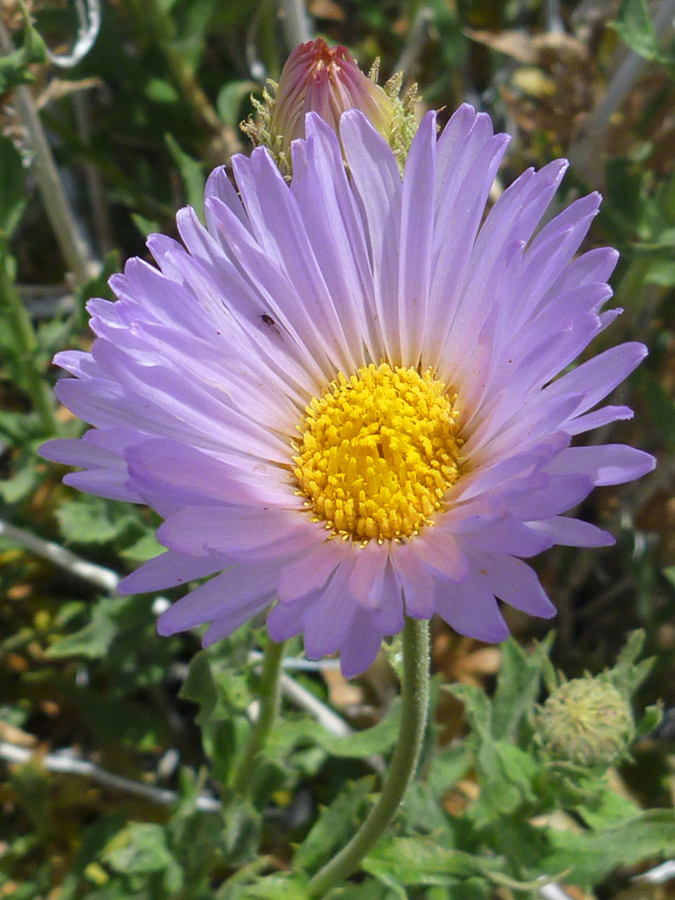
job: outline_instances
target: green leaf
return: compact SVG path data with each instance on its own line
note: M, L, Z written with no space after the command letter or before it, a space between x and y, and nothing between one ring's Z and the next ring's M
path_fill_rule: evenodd
M154 532L148 532L137 541L120 552L121 557L135 564L141 564L153 558L166 551L166 548L161 545L157 540Z
M399 895L393 895L387 886L375 880L367 880L358 885L350 884L342 885L331 890L327 896L328 900L392 900Z
M543 659L548 655L553 639L552 632L539 648L537 653L528 654L512 637L501 645L502 661L497 687L493 700L492 720L493 724L493 733L496 738L511 741L516 739L521 724L527 720L532 711L540 689Z
M5 480L0 480L0 495L5 503L10 504L16 503L23 499L33 492L40 480L40 476L33 465L22 469L13 477Z
M40 433L40 425L38 419L34 416L29 414L0 410L0 435L16 445L22 445ZM0 312L0 327L2 324L2 316ZM9 360L4 360L9 363Z
M229 865L238 868L244 864L255 859L258 852L262 829L262 815L257 811L249 800L241 798L232 798L225 806L223 812L223 842L226 860Z
M400 701L396 700L385 718L372 728L342 737L338 737L331 732L318 726L315 721L306 719L296 720L281 720L277 722L265 748L266 755L273 757L287 755L298 745L308 743L319 745L331 755L343 758L361 758L386 752L392 748L397 741L400 718Z
M639 629L630 634L626 643L622 649L613 668L607 674L613 684L629 698L634 694L650 673L655 663L655 658L651 658L637 662L638 658L641 654L646 638L645 630Z
M172 135L167 134L165 138L168 148L179 170L187 203L193 207L200 219L204 222L204 197L205 179L203 163L194 159L184 152Z
M453 684L444 687L463 703L468 720L472 730L480 740L492 739L492 705L490 700L482 689L474 685L462 684Z
M81 844L71 870L59 886L59 900L75 900L87 866L94 861L120 830L125 820L125 816L122 812L110 815L105 815L95 821L83 831Z
M347 843L355 831L367 797L374 788L374 777L368 776L346 786L332 803L322 810L316 822L295 854L294 865L305 870L312 870L327 861L335 850Z
M95 603L92 609L90 621L75 633L64 636L46 650L47 656L52 659L57 659L78 656L90 659L100 659L106 656L114 640L120 632L120 619L123 615L124 608L132 602L132 598L103 598Z
M426 781L435 796L442 796L454 787L467 773L472 765L471 755L465 741L445 748L432 758L427 769Z
M307 879L299 873L293 873L289 875L271 875L261 879L253 885L248 885L237 896L238 900L309 900L310 896L307 889Z
M0 93L3 93L19 85L33 82L35 78L29 68L31 64L37 63L41 64L47 62L47 54L45 45L39 34L33 26L23 4L21 4L24 20L24 38L22 47L0 58Z
M150 78L145 84L144 89L144 93L149 100L160 103L173 104L179 102L180 96L173 85L165 79L161 78Z
M388 883L392 881L405 886L412 885L449 885L456 879L468 878L480 874L485 866L498 868L500 864L496 861L483 859L479 862L468 853L441 846L436 836L430 836L410 838L393 838L383 841L374 848L362 862L362 868L370 874Z
M230 719L233 714L245 712L252 699L248 687L246 675L237 671L226 657L221 656L222 650L218 647L214 650L202 650L193 657L187 675L180 692L180 697L199 704L200 710L195 720L198 725ZM237 660L231 660L235 665Z
M651 62L656 62L669 66L673 65L674 58L661 52L658 39L651 20L646 0L623 0L619 12L617 20L609 24L616 31L632 51Z
M115 503L96 496L85 496L85 497L66 503L55 512L64 538L70 542L80 544L102 544L118 539L131 525L135 525L135 516L124 508L122 504L116 505Z
M230 82L224 85L219 92L216 103L216 108L220 119L224 122L234 127L238 126L242 103L250 94L259 90L259 84L248 80Z
M636 740L653 732L661 723L664 714L662 701L649 706L645 709L642 719L636 724L635 737Z
M162 872L165 876L164 883L169 890L174 891L179 889L183 884L182 870L167 846L165 829L157 823L132 823L117 834L107 845L102 855L102 860L115 871L125 875L143 875Z
M575 810L581 817L589 828L595 831L611 828L631 820L640 813L639 807L631 800L618 794L605 784L597 794L593 803L578 805Z
M547 831L551 849L541 861L541 872L553 875L569 870L566 880L583 887L596 884L618 867L631 867L649 858L658 858L675 854L675 813L671 810L660 809L649 811L624 824L595 833L584 832L580 834L569 831Z
M170 847L184 870L187 881L194 885L204 878L208 879L208 874L215 864L222 863L224 857L222 820L219 814L207 814L193 809L188 812L180 810L173 816L167 826Z
M538 766L530 755L516 746L503 742L483 741L477 754L477 765L481 779L481 793L469 810L470 819L479 827L483 827L494 820L517 812L523 805L537 803L533 787L538 771Z

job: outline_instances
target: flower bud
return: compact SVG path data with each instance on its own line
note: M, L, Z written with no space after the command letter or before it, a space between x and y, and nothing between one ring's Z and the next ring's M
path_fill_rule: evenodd
M537 721L537 731L545 752L552 759L570 762L583 767L609 766L626 751L634 736L635 728L630 703L608 678L588 676L566 682L559 686L538 710Z
M278 84L271 83L275 96L265 89L263 103L253 100L258 113L257 121L250 120L241 126L256 146L262 144L270 150L284 174L291 174L290 147L293 140L305 137L305 115L310 112L318 113L339 135L340 117L344 111L355 108L363 112L374 127L392 146L397 155L406 154L416 127L413 107L418 95L414 88L403 97L399 97L401 82L400 74L391 79L384 89L376 84L376 68L367 76L362 72L347 49L343 45L331 48L322 38L299 45L293 50L285 64Z
M346 109L359 108L368 118L373 126L387 139L390 134L394 110L393 103L383 90L362 72L347 49L341 46L330 48L323 39L299 45L290 55L283 69L276 93L275 106L271 119L271 132L282 136L287 148L291 141L305 136L305 114L316 111L337 133L341 115Z

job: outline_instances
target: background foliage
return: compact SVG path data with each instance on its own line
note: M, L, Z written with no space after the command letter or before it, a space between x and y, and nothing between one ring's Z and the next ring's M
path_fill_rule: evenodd
M175 234L174 211L186 202L200 209L205 174L248 146L236 125L251 112L249 96L278 75L291 41L286 7L268 0L108 0L92 50L74 67L56 68L46 50L63 55L73 46L77 24L72 5L58 0L32 3L28 26L21 2L1 5L15 51L0 60L0 896L14 900L303 900L306 880L354 832L376 789L397 733L397 642L355 683L345 683L332 663L312 667L292 645L283 684L283 711L246 797L231 786L249 734L258 683L260 622L201 652L198 633L160 640L153 629L156 618L172 596L114 596L117 576L159 552L153 534L158 522L143 508L85 496L61 485L62 469L39 460L35 449L47 435L80 435L83 425L52 404L50 386L57 376L49 361L59 348L91 346L83 303L90 296L110 296L104 279L133 254L147 257L143 238L152 230ZM635 485L596 491L580 514L617 535L617 547L589 552L561 548L537 560L542 579L561 613L542 644L547 625L505 611L516 638L496 649L452 634L435 622L432 669L436 672L431 723L418 782L409 793L393 831L364 861L362 875L330 895L344 900L503 898L543 891L540 875L556 879L575 897L656 896L657 887L630 880L675 851L675 65L667 1L658 12L641 0L619 3L483 0L310 0L312 34L347 45L366 70L378 56L383 79L403 67L407 82L418 81L424 107L441 108L445 119L463 99L478 105L514 136L499 185L507 186L522 169L564 154L573 162L565 184L567 198L598 188L606 196L587 245L618 245L623 257L614 279L617 304L626 310L610 331L613 343L621 338L643 339L651 354L619 401L636 407L635 421L612 426L612 439L639 445L660 457L659 469ZM660 699L666 717L647 713L631 759L622 758L607 771L552 765L537 739L534 706L554 687L556 667L571 678L612 665L635 628L644 630L644 650L653 665L637 667L641 636L633 636L611 677L633 698L637 714ZM29 84L86 248L85 278L65 262L40 191L15 85Z

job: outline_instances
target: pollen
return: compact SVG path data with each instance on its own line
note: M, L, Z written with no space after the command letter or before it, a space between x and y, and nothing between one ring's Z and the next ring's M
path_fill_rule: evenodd
M444 493L459 478L461 440L458 435L454 398L443 383L428 372L382 364L363 366L349 378L340 372L320 398L314 398L306 408L299 428L301 437L294 445L297 453L293 458L295 478L316 518L325 521L328 530L359 541L408 539L433 522L433 516L442 509Z

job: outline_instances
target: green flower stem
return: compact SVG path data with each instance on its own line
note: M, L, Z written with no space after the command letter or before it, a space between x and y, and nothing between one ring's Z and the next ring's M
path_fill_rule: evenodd
M242 760L232 782L232 787L235 793L241 796L246 796L250 789L261 751L272 728L279 708L280 688L280 678L285 642L278 643L268 640L264 655L263 666L259 689L260 703L259 715L243 754Z
M26 85L20 85L13 90L12 101L22 125L26 131L33 156L32 167L38 182L47 214L66 266L71 270L78 285L84 285L96 272L96 267L91 259L86 245L79 234L76 223L44 132L31 91ZM8 56L13 50L12 40L0 19L0 53Z
M8 271L8 260L4 252L4 248L0 245L0 304L4 310L16 350L15 358L20 368L24 381L24 386L41 421L43 431L45 435L52 435L56 433L58 425L55 415L51 389L43 377L36 363L37 341L32 323Z
M312 897L322 897L332 888L357 870L360 862L384 833L394 817L416 769L427 720L429 689L429 635L428 622L407 617L403 634L403 653L402 714L399 735L389 772L378 801L352 840L309 881L309 892Z

